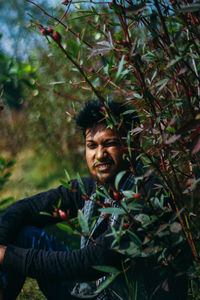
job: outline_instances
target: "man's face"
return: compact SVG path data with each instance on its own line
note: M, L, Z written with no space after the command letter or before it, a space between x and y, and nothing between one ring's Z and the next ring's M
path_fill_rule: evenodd
M118 133L116 131L99 124L99 125L93 127L86 130L86 159L89 170L92 176L96 180L98 180L103 183L107 183L113 185L116 176L119 172L128 168L127 164L122 157L123 153L121 147L122 147Z

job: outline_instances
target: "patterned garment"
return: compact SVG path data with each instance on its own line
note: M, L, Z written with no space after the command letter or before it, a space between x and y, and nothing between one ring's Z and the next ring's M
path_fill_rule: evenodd
M96 297L96 291L101 282L105 281L108 276L105 276L96 281L83 283L77 283L70 294L79 298L92 298L98 300L117 300L122 299L121 297L116 295L112 291L107 288ZM112 207L118 206L118 203L110 197L99 197L99 195L105 194L102 186L98 186L97 191L93 193L88 201L85 201L85 204L83 208L83 212L88 222L89 227L92 223L91 218L95 216L99 216L93 229L91 235L91 237L98 228L100 224L105 219L102 212L101 215L98 210L100 206L95 203L97 199L103 203L110 203ZM133 187L134 181L134 176L131 172L126 179L120 191L129 190ZM111 215L109 223L113 226L117 220L119 222L120 216ZM89 243L89 239L83 236L81 238L81 248L85 247Z

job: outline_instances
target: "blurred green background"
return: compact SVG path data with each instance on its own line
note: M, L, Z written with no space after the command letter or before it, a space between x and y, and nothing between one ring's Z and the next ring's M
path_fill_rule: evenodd
M31 14L38 15L38 22L43 22L45 17L38 13L38 9L22 0L12 0L8 2L0 1L1 26L0 33L0 102L5 107L0 112L0 206L1 213L9 204L15 201L58 186L61 178L66 180L63 169L67 169L72 179L79 172L82 176L87 175L87 169L84 162L84 152L83 139L80 132L76 130L73 120L75 112L89 96L89 91L77 89L77 83L80 79L80 75L71 66L60 53L56 46L49 47L47 42L38 31L30 27ZM35 280L28 278L18 299L46 299L39 290ZM79 244L79 237L68 235L54 226L48 230L73 248L77 248ZM48 10L56 5L57 13L62 14L63 10L61 3L53 1L40 1L40 5ZM76 28L83 26L77 20ZM75 83L71 86L71 83L72 77Z

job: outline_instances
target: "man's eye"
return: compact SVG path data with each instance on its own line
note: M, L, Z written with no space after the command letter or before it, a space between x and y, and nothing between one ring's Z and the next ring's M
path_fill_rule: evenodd
M105 146L108 147L119 146L119 142L115 141L111 142L109 142L105 143Z
M96 146L96 144L87 144L87 147L90 149L94 149Z

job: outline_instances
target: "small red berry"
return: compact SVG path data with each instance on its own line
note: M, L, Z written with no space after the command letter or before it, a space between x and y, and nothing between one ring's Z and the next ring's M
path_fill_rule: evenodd
M53 28L50 26L49 25L47 30L49 34L52 34L53 32Z
M153 236L151 235L153 234L148 234L147 237L150 241L151 240Z
M70 1L66 0L62 2L61 3L61 4L66 5L70 4L69 3L69 2Z
M65 221L69 220L69 214L68 214L60 209L59 208L59 212L58 210L60 218Z
M54 40L58 42L59 43L60 43L62 38L59 32L57 31L56 31L53 36Z
M101 109L104 113L105 111L105 107L103 106L102 105Z
M4 109L4 108L3 104L0 104L0 111Z
M124 57L124 60L129 61L129 58L126 54Z
M110 9L112 9L112 2L109 2L108 4Z
M110 207L112 205L109 203L104 203L103 206L106 207Z
M86 195L82 195L82 198L86 201L90 200L90 198Z
M91 20L90 18L86 18L86 21L87 23L92 21Z
M40 28L40 30L42 34L42 35L46 36L48 33L48 32L45 28L41 27L43 28Z
M52 215L54 216L52 217L58 217L58 215L57 211L54 211Z
M107 218L111 215L109 214L103 214L104 219L105 218Z
M120 192L116 192L118 193L114 193L114 198L117 202L118 201L121 199L121 195Z
M129 224L128 223L124 223L123 226L124 229L128 229L129 228Z
M193 96L193 95L192 91L190 91L188 92L189 96Z
M119 40L116 41L117 44L121 44L121 41Z
M141 194L139 193L134 193L133 196L134 196L136 200L140 200L141 196Z

